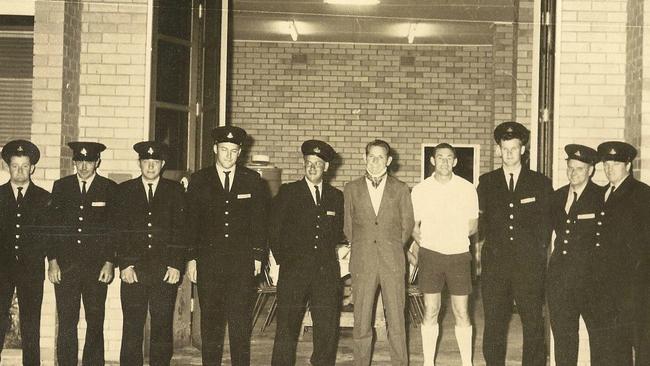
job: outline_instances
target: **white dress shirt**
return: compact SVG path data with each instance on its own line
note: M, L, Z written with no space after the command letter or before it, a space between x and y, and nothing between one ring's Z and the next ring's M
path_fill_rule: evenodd
M29 180L26 184L20 186L16 185L12 182L10 183L14 194L14 197L17 201L18 193L18 187L23 187L22 191L23 197L25 196L28 188L30 184Z
M216 166L217 173L221 182L223 188L225 189L225 171L229 171L230 172L229 177L229 182L230 186L228 190L229 191L231 190L233 186L236 167L236 165L233 165L230 169L226 170L223 169L219 164L215 164Z
M587 182L584 182L586 183L574 190L574 188L570 186L569 187L569 191L567 196L567 200L565 204L565 211L568 215L571 206L573 202L573 192L577 193L577 196L576 201L579 199L587 184Z
M506 182L506 186L509 187L510 175L512 172L514 183L513 190L515 190L517 186L518 180L519 177L522 169L522 165L517 166L519 167L513 168L508 168L505 166L503 166L504 175Z
M388 175L386 174L381 181L377 188L373 187L371 179L365 178L367 184L367 188L371 199L371 201L375 214L378 215L379 210L384 191L387 179L388 179Z
M84 180L86 183L86 192L88 192L93 181L96 175L96 173L95 172L92 176L86 179L81 179L78 174L77 177L79 188L79 192L82 192L83 182Z
M147 194L148 196L149 184L152 184L152 189L154 197L156 192L157 186L160 180L160 176L153 181L148 181L143 178L145 177L142 177L142 181L145 191Z
M322 181L318 184L314 184L307 179L305 177L305 181L311 193L313 201L317 205L316 195L315 190L315 186L318 186L320 194L321 200L322 203L323 193L322 187L323 185Z

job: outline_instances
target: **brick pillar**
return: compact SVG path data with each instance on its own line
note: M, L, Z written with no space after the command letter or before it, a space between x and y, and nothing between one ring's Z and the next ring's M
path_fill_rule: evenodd
M65 143L75 136L78 122L79 68L81 17L81 4L76 0L70 0L65 2L39 1L35 3L33 104L32 141L41 148L42 156L34 176L34 182L50 190L53 181L70 171L69 155L63 147ZM53 287L47 280L44 287L44 296L42 310L41 337L42 359L48 362L55 359L56 319L56 310Z

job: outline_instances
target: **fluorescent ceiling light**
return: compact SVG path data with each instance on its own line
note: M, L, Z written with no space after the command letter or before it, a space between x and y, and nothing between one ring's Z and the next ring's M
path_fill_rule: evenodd
M417 27L417 23L410 23L409 29L407 37L408 43L411 44L414 42L416 29Z
M298 33L295 22L294 20L288 22L289 32L290 35L293 41L297 41L298 39Z
M380 3L380 1L378 0L324 0L324 3L328 4L345 5L376 5Z

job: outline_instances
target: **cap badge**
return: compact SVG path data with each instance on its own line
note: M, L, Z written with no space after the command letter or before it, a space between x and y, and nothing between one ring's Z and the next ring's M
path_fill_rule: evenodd
M513 131L512 127L508 127L506 131L508 133L512 133Z
M149 155L153 155L154 151L152 147L148 147L150 148L147 150L147 152Z
M581 154L580 150L577 150L574 155L578 157L582 156L581 155Z
M615 149L613 147L611 150L610 148L609 154L611 155L615 155L617 153Z
M86 156L87 154L87 150L85 148L81 148L83 149L79 152L83 155Z
M227 136L227 138L232 139L234 137L232 133L233 132L229 132Z
M313 149L314 153L319 154L321 151L319 147L316 147Z
M17 151L21 152L24 151L22 145L19 145L17 149Z

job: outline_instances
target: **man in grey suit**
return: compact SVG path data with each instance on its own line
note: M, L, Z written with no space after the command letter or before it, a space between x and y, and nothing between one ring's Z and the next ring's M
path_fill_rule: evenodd
M365 151L366 175L346 184L344 191L344 231L351 244L350 270L352 277L352 287L354 302L354 366L367 366L371 363L373 310L375 306L377 287L381 285L381 291L387 323L392 364L396 366L404 366L408 365L404 312L406 294L405 289L405 245L411 234L414 224L414 214L409 189L406 184L387 174L387 170L392 161L390 145L383 140L375 140L367 144Z

